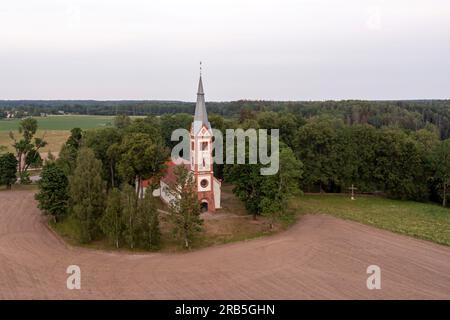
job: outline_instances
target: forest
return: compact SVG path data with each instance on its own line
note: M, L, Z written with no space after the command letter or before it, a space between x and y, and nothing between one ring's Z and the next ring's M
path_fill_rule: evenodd
M238 119L242 113L269 111L280 112L287 112L305 118L309 118L322 115L327 115L341 120L346 124L368 124L378 128L392 126L412 131L421 129L430 123L436 126L439 130L440 138L445 139L450 137L450 100L416 100L382 101L349 100L335 101L262 101L240 100L228 102L208 102L208 112L220 115L224 117ZM42 101L23 100L11 101L2 100L0 104L0 118L6 116L6 111L14 111L21 115L25 114L38 116L42 113L51 114L58 114L60 111L73 114L108 115L124 114L129 115L157 115L183 113L193 114L195 103L191 102L171 101L110 101L76 100L66 101L62 100Z

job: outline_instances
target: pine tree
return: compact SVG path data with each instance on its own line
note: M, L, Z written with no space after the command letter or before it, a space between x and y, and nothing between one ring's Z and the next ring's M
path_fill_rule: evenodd
M102 167L101 162L95 158L93 151L87 148L81 148L78 153L74 174L69 179L69 191L72 216L80 223L80 229L79 240L82 242L88 242L92 240L97 231L97 221L103 212L104 206L104 182L101 177Z
M121 193L119 189L114 188L110 192L107 199L107 204L105 212L100 221L100 226L103 232L116 247L119 248L123 233L124 229L125 229L123 221L123 208L122 204Z
M185 248L189 248L196 233L200 232L203 222L200 216L200 206L196 189L195 181L194 177L183 165L175 167L174 172L176 176L176 182L169 186L168 191L172 199L170 202L169 207L170 219L173 224L173 232L176 238L184 243Z

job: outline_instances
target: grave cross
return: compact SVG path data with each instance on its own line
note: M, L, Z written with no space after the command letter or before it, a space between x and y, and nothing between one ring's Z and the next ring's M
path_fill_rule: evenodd
M349 188L347 188L351 190L351 200L355 200L354 195L354 191L358 189L352 184L353 185Z

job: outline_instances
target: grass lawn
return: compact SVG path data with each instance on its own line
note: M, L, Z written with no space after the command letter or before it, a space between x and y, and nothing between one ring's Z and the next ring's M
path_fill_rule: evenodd
M446 245L450 245L450 209L441 207L435 204L420 203L411 201L404 201L387 199L373 196L357 196L355 201L350 200L348 196L340 195L306 195L297 198L292 201L293 208L300 214L326 214L341 218L355 221L387 230Z

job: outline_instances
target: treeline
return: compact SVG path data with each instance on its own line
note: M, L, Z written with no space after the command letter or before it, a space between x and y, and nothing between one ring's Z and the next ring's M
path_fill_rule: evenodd
M361 192L384 194L392 198L439 202L447 207L450 182L450 139L441 140L438 128L430 123L425 128L414 131L399 128L395 126L378 128L369 124L347 124L341 119L325 115L314 117L307 119L291 113L281 112L259 112L248 114L237 122L232 122L221 125L245 128L279 129L282 143L280 154L287 148L294 153L297 162L294 166L301 170L302 174L298 182L302 190L308 192L348 192L348 188L354 185ZM256 165L239 166L225 167L224 177L236 185L235 191L246 203L250 211L260 214L264 198L270 196L272 190L280 185L272 185L266 196L261 189L265 182L255 173ZM291 168L295 161L290 161L285 167ZM283 161L280 155L280 166L283 167Z
M306 118L324 115L328 115L341 120L346 124L369 124L377 128L388 126L393 126L412 131L424 128L429 124L433 124L438 128L441 139L446 139L450 137L450 100L417 100L395 101L364 101L360 100L287 102L277 101L259 101L242 100L229 102L208 102L208 113L214 113L229 118L238 119L244 117L249 113L255 113L264 111L287 112ZM4 110L14 110L22 114L34 115L38 116L40 113L57 114L60 110L66 113L100 115L115 115L119 114L134 115L157 115L183 113L193 114L196 104L190 102L172 101L0 101L0 117L5 115Z

